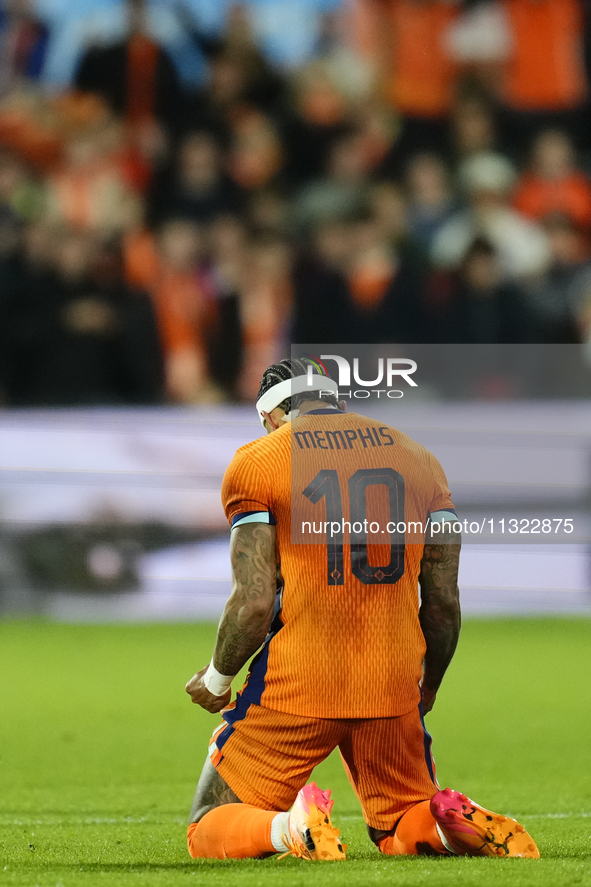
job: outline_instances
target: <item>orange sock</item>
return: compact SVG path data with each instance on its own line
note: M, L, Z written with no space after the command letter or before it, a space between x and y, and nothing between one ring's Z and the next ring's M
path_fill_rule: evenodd
M430 855L439 854L447 852L438 834L435 820L430 811L430 801L424 801L417 804L404 814L398 823L395 834L384 838L379 843L379 850L386 855L418 855L425 854Z
M273 819L279 815L275 812L265 811L247 804L228 804L216 808L207 813L199 822L189 825L187 837L189 854L194 858L254 858L277 852L271 838L271 830Z

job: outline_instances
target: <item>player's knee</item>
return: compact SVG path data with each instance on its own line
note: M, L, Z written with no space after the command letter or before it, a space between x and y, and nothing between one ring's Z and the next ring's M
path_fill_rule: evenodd
M189 824L190 825L199 823L208 813L215 809L217 805L201 805L193 808L190 815Z

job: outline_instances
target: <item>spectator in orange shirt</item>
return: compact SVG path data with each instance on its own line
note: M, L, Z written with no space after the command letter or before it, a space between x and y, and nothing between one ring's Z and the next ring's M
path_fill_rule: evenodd
M581 112L585 110L589 95L589 89L584 66L583 39L583 8L579 0L501 0L512 37L513 47L507 66L504 88L504 102L511 113L515 138L521 143L541 127L560 126L575 132L588 142L588 119Z
M122 116L132 131L137 133L152 126L157 121L175 131L182 126L183 94L176 70L166 50L154 41L148 32L146 17L146 0L126 0L128 32L121 41L112 45L90 45L80 62L75 80L76 89L100 95L115 114Z
M153 299L164 355L166 393L172 399L183 403L208 402L218 399L218 394L211 382L207 356L207 342L215 316L215 304L198 274L198 263L202 246L200 231L194 223L178 219L171 219L162 225L157 237L146 231L135 232L126 238L125 249L126 276L129 284L149 292Z
M446 34L460 12L460 0L358 0L367 17L373 19L371 29L375 45L370 51L378 57L379 76L383 92L393 107L404 118L398 150L402 160L418 150L437 150L445 136L445 119L451 109L457 71L446 45Z
M558 213L568 216L578 225L588 229L591 225L591 180L576 168L574 148L567 134L557 130L546 130L539 135L534 144L531 170L523 175L518 183L515 199L515 206L523 214L537 220L543 219L551 214Z

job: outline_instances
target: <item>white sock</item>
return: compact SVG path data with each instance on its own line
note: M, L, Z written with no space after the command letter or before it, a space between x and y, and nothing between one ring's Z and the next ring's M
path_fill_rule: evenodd
M287 849L285 844L282 839L283 835L289 838L290 836L289 823L290 812L276 814L272 821L271 834L271 841L274 847L277 852L283 852Z

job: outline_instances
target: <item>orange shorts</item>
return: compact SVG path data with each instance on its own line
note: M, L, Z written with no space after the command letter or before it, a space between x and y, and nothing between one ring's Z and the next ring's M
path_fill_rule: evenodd
M400 717L376 719L323 719L294 716L254 704L248 704L239 696L237 701L223 712L224 722L214 733L209 749L210 759L218 772L241 801L268 810L286 811L291 807L299 790L308 782L313 769L338 746L350 780L362 806L365 820L372 827L387 831L393 828L404 813L414 805L431 797L438 789L431 749L431 738L425 729L419 707Z

